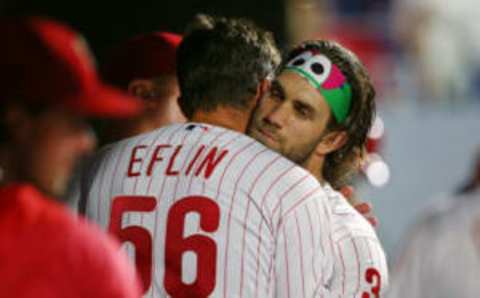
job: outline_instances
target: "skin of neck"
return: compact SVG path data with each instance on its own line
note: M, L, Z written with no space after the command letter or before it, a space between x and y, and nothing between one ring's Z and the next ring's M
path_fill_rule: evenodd
M270 89L271 83L269 79L262 79L256 87L256 92L250 99L247 106L243 108L225 105L220 105L210 111L199 110L195 111L191 118L189 120L193 122L205 123L230 129L242 133L246 133L249 124L250 118L258 102L268 91Z
M302 167L304 168L309 172L323 185L325 181L324 177L323 176L323 168L325 160L325 156L323 155L317 154L314 152L303 162Z
M244 109L239 109L235 107L225 106L220 106L215 109L211 111L203 111L199 110L194 113L190 120L193 122L205 123L226 128L243 133L245 133L248 125L250 116L253 109L253 107L248 108Z

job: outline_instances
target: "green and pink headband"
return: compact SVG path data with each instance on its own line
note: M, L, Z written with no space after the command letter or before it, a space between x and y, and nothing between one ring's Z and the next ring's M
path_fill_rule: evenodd
M316 89L323 95L335 118L340 123L344 123L349 114L352 98L352 89L346 78L340 70L329 58L322 54L311 51L305 51L289 60L284 69L294 71L304 78Z

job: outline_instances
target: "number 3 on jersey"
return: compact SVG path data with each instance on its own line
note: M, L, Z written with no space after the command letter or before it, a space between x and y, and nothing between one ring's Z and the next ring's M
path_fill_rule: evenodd
M368 268L365 273L365 278L367 282L371 285L372 285L371 292L371 296L370 293L365 292L362 294L362 298L379 298L380 296L381 282L381 276L377 269L373 268Z
M216 202L208 197L200 196L188 196L177 201L171 206L168 213L164 255L165 267L164 286L168 294L176 298L193 296L206 297L215 289L217 245L211 238L203 235L194 235L183 237L186 215L191 212L197 212L200 216L200 226L203 231L212 233L218 229L220 217L220 211ZM135 248L135 263L142 280L145 293L150 289L152 273L152 236L146 228L139 226L129 226L122 229L122 217L125 212L149 212L155 209L157 202L155 197L149 196L118 196L113 199L112 204L109 231L118 237L121 242L131 242ZM182 281L182 254L187 251L194 252L197 256L197 275L193 284L187 284Z

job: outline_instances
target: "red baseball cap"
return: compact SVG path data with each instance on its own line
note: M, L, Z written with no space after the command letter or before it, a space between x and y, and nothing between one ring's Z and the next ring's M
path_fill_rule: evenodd
M176 51L182 39L180 35L167 32L152 32L154 33L143 34L126 41L113 49L108 56L106 62L102 67L102 74L108 82L122 88L127 88L129 83L134 79L148 79L167 74L176 74Z
M22 100L32 104L38 103L45 104L59 104L64 105L86 115L105 117L120 117L133 116L143 110L143 102L101 82L98 77L92 55L85 40L77 33L69 27L55 21L38 17L28 17L30 18L8 19L0 22L0 34L2 41L0 48L0 100Z

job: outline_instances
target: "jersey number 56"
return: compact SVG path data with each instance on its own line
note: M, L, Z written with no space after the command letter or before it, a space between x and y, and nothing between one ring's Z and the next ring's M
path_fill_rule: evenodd
M197 212L200 216L200 226L203 231L211 233L218 229L220 216L220 210L216 202L208 197L200 196L187 196L174 203L168 211L164 258L165 264L164 286L168 294L175 298L196 296L201 297L207 297L215 287L217 246L215 242L208 236L197 234L186 237L183 236L186 215L190 212ZM150 212L155 210L157 203L156 197L151 196L118 196L113 199L112 204L109 231L119 238L121 242L131 242L135 248L135 264L142 279L145 294L151 286L152 272L152 237L149 231L141 226L129 226L122 229L122 217L125 212ZM197 275L195 281L191 284L187 284L182 281L182 256L185 251L194 252L197 258Z

